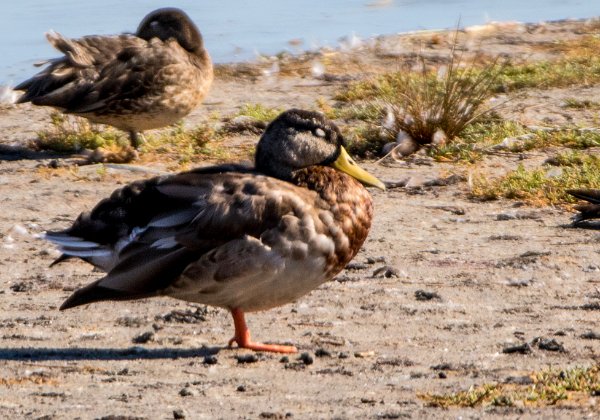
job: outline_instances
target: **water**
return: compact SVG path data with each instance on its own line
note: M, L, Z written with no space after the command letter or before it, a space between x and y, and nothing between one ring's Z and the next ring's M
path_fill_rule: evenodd
M425 29L453 28L460 19L463 27L493 21L515 20L525 22L534 22L567 18L586 18L600 15L600 1L596 0L280 0L170 0L166 3L158 0L26 0L15 1L4 0L0 17L0 84L13 84L33 74L36 70L31 66L34 62L57 55L47 43L43 34L51 28L67 36L76 37L88 34L111 34L135 30L142 17L153 9L166 6L180 7L188 13L199 27L204 36L206 45L215 62L228 62L252 59L258 54L273 54L284 50L297 51L337 45L341 37L355 34L360 38ZM290 40L300 45L291 47Z

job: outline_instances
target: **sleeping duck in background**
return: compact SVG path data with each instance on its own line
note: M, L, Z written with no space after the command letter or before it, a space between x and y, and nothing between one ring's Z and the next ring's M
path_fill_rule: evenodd
M573 217L574 226L579 227L591 227L600 228L600 189L575 189L573 190L567 190L567 193L579 199L587 201L587 203L578 204L574 208L581 212ZM599 219L596 221L588 222L592 219Z
M132 146L136 148L140 145L140 132L173 124L185 116L200 104L208 92L213 79L213 66L198 28L183 11L173 8L164 8L152 12L143 19L135 35L127 34L108 36L92 35L77 39L70 39L53 32L47 34L48 42L65 55L38 65L49 65L36 75L18 85L15 90L25 91L17 103L31 102L35 105L53 106L63 112L84 117L95 123L108 124L129 133Z
M72 257L78 257L107 272L105 277L77 291L62 304L61 310L102 300L128 300L164 296L225 308L232 313L236 333L228 344L259 351L296 352L295 347L251 342L243 313L268 309L294 301L330 279L344 268L356 254L367 237L372 219L372 198L363 184L385 189L384 184L358 166L344 149L344 140L337 126L319 113L292 109L283 113L270 123L257 145L254 168L237 165L213 166L132 183L98 203L92 211L81 214L71 227L63 231L46 233L46 238L59 246L63 254L56 262Z

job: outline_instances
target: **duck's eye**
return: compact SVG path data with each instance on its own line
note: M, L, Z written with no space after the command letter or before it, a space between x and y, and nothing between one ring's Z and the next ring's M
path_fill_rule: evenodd
M326 137L326 134L324 130L320 128L317 128L314 133L316 136L324 138Z

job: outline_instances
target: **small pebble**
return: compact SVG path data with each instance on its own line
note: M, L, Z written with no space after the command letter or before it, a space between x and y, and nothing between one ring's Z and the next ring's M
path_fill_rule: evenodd
M543 350L555 352L566 352L566 351L563 345L554 339L541 338L538 340L533 340L538 342L537 343L537 344L540 349Z
M349 354L346 352L341 352L338 354L338 358L341 359L345 359L349 358Z
M203 360L203 363L209 365L213 365L218 363L218 361L217 357L213 355L208 355L210 356L205 356Z
M289 358L288 356L284 356L280 358L279 362L282 363L289 363Z
M299 357L298 360L302 361L305 365L310 365L314 363L314 359L313 358L309 353L305 352L306 353L302 353Z
M427 301L435 299L440 300L441 300L441 298L439 294L435 292L431 292L423 290L418 290L415 292L415 296L416 300L421 301Z
M315 351L315 356L318 357L330 357L332 356L330 352L322 348L320 348Z
M600 340L600 333L595 332L591 331L589 331L579 336L583 339L598 340Z
M386 261L385 257L384 256L381 256L377 257L369 257L366 259L366 263L371 265L377 263L385 263Z
M399 270L393 267L389 266L382 266L384 267L380 267L373 271L372 276L372 277L377 278L399 278L400 274Z
M529 343L523 343L523 344L512 346L510 346L503 348L502 353L509 354L515 353L524 354L528 354L532 352L532 349Z
M526 376L508 376L504 382L504 383L522 385L529 385L534 383L530 376Z
M194 396L195 394L195 392L191 389L187 387L184 388L179 391L179 395L183 397L190 396Z
M358 358L367 358L375 356L375 352L373 351L364 351L360 352L355 352L354 356Z
M438 373L438 377L441 379L445 379L447 378L447 374L445 372L441 371L439 372Z
M347 264L345 268L347 270L362 270L368 268L368 265L366 264L353 262L348 264Z
M246 391L246 387L244 385L240 385L235 389L239 392L244 392Z
M176 419L185 419L186 417L184 411L181 409L177 409L173 411L173 418Z
M132 342L136 344L143 344L154 340L155 335L153 331L149 331L141 334L137 336L132 339Z
M248 363L255 363L259 361L258 355L254 354L247 354L245 355L240 355L236 356L237 362L241 364Z

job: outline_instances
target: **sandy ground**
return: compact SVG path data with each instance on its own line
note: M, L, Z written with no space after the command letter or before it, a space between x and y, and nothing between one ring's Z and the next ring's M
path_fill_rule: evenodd
M369 238L353 263L333 280L293 304L247 317L256 340L293 343L309 357L262 355L224 347L233 330L227 312L165 298L127 303L102 303L58 313L57 307L75 289L102 276L81 262L71 262L48 268L57 251L34 236L45 230L66 227L78 214L122 184L150 174L120 167L103 170L93 165L70 170L39 169L50 161L47 155L30 160L11 153L0 155L0 416L4 418L156 418L470 418L507 416L513 418L579 418L599 416L600 400L591 397L550 407L472 408L443 409L428 407L420 394L463 391L474 385L511 381L548 367L592 366L600 361L600 341L581 338L587 331L600 332L600 231L569 228L569 211L553 208L532 208L511 201L475 202L467 199L468 184L464 181L435 186L430 182L472 170L456 165L430 162L384 165L366 162L364 166L385 181L409 180L407 187L373 192L377 212ZM212 112L232 114L242 103L261 103L267 106L314 108L317 97L330 100L343 81L341 77L315 79L307 69L291 75L263 75L260 71L272 68L272 62L252 65L248 77L219 77L206 104L186 120L190 125ZM579 22L526 27L510 25L470 33L470 43L490 53L509 53L517 59L543 59L535 45L578 36ZM567 110L560 106L566 97L599 99L600 89L594 86L529 92L501 112L528 123L560 124L568 122L589 126L599 117L597 111ZM337 53L353 78L395 67L430 35L381 38L363 49ZM22 144L48 123L49 111L25 106L0 109L0 145ZM503 172L520 164L537 165L553 151L538 151L526 154L491 156L477 167ZM534 341L538 337L557 340L565 351L547 351L534 345L530 354L503 354L505 347ZM231 144L256 141L256 135L230 139Z

